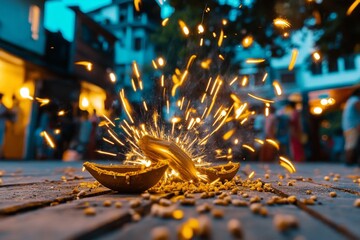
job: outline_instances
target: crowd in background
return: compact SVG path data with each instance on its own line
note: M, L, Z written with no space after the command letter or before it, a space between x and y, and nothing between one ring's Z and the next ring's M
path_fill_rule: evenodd
M95 109L90 115L88 111L84 111L77 108L69 110L60 118L58 112L44 110L40 112L36 129L34 133L35 159L62 159L66 161L72 160L93 159L102 157L96 154L96 150L102 145L103 129L99 127L100 119ZM272 106L268 109L268 113L266 117L263 109L257 109L257 113L254 117L253 122L254 138L262 140L271 139L278 143L279 149L274 148L274 145L266 141L261 144L255 140L257 151L255 159L264 162L271 162L275 161L279 154L289 158L296 162L302 162L306 160L306 150L305 146L308 141L309 136L304 133L302 116L297 108L297 102L286 101L286 103L276 108ZM326 142L325 148L329 151L329 160L334 161L343 161L347 164L351 165L360 163L359 159L360 153L360 87L349 97L344 107L341 123L343 129L336 129L329 139ZM4 141L7 123L16 121L17 107L16 103L10 110L2 102L3 94L0 92L0 158L3 158L3 151ZM48 134L50 138L57 144L54 148L49 147L49 143L44 136L44 133ZM120 116L120 113L115 106L111 112L116 116ZM15 103L17 99L13 99Z

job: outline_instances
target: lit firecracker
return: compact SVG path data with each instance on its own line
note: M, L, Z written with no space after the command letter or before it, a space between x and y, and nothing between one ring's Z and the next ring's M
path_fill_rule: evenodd
M103 114L102 127L106 128L106 133L103 137L104 142L112 146L117 145L126 149L124 165L105 166L86 162L84 166L100 183L114 190L125 192L134 192L147 190L160 181L164 183L171 181L183 181L191 183L225 181L232 179L240 167L240 163L233 163L233 153L240 148L246 152L252 153L257 151L252 145L268 143L279 151L279 145L275 139L247 139L239 136L238 131L255 112L251 110L249 102L237 95L236 88L245 88L249 82L248 76L228 78L220 75L208 77L205 84L199 84L202 88L198 99L189 98L191 92L188 87L194 84L194 76L200 71L207 71L211 69L212 59L207 58L201 59L194 53L188 59L183 69L176 69L172 76L166 78L163 72L158 80L158 92L163 101L153 103L144 95L140 105L140 112L135 111L127 96L133 94L122 89L118 94L126 117L119 122L114 122ZM177 23L180 31L185 38L198 34L202 43L206 28L202 22L197 25L197 31L191 31L184 21L179 19ZM134 60L132 66L133 72L131 81L133 92L142 92L144 88L139 66ZM264 105L266 110L263 114L267 116L270 108L274 101L252 93L248 93L247 98ZM220 49L226 36L226 31L221 28L220 32L212 33L217 44ZM162 56L150 62L156 71L162 71L166 61ZM289 160L279 155L279 163L291 173L295 172L295 168ZM290 24L287 20L278 18L274 20L274 25L283 29L290 28ZM258 58L248 58L245 63L252 64L262 64L266 59ZM283 91L279 82L274 81L273 86L277 96L283 95ZM118 157L120 153L98 150L98 153L113 157ZM226 159L228 164L211 166L215 159ZM243 42L244 47L250 47L254 39L250 35ZM294 50L289 69L294 67L298 50ZM223 146L215 147L212 138L224 140ZM163 19L162 26L166 27L171 18ZM89 62L78 62L77 64L89 67ZM163 114L159 111L158 104L163 104ZM247 178L253 178L256 172L251 172ZM267 79L268 73L262 77L262 83ZM218 54L219 59L225 60L224 55ZM195 66L199 66L196 73L192 73ZM135 6L139 5L141 1L134 1ZM222 20L222 26L226 25L227 21Z

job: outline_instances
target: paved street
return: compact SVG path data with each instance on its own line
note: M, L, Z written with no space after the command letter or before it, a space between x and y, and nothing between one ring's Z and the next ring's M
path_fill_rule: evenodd
M180 238L179 232L191 218L210 223L208 239L234 239L234 235L227 229L230 219L237 219L241 224L241 234L246 239L359 239L360 208L354 206L354 201L360 198L359 184L360 174L359 168L349 168L339 164L298 164L296 173L288 175L284 169L274 164L250 164L242 163L238 176L244 180L250 172L255 171L253 179L262 178L262 184L269 183L272 187L265 191L252 190L250 186L238 185L238 192L223 189L221 195L205 198L198 192L191 195L168 193L150 194L154 197L122 194L116 193L104 187L94 184L94 180L89 173L81 171L83 165L79 162L72 163L52 162L33 162L1 162L0 169L2 183L0 187L0 239L83 239L87 238L114 239L151 239L157 237L153 230L161 226L166 226L171 239ZM172 207L184 215L178 218L158 216L151 209L158 198L170 199ZM295 225L283 228L276 221L289 215L294 217ZM192 197L195 201L195 206L186 206L177 200ZM220 196L230 197L230 204L218 204L213 200L222 198ZM207 213L200 213L199 208L207 203L212 210ZM296 202L278 200L287 198L292 195L296 196ZM254 204L263 209L258 213ZM86 212L89 207L95 212ZM331 197L331 192L335 192L336 196ZM213 212L220 211L220 216ZM193 236L197 234L195 230Z

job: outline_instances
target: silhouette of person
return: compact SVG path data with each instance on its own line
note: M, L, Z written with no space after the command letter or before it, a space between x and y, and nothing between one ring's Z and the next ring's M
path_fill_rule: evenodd
M357 88L352 94L347 101L342 115L342 127L344 132L345 144L345 154L346 164L350 165L356 163L358 159L358 151L360 131L360 88Z

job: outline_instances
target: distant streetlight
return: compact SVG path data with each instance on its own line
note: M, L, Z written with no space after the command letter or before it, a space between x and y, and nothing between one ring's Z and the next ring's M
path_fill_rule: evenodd
M317 62L321 60L321 56L319 52L317 51L313 53L312 56L315 62Z
M116 83L116 77L115 73L111 72L109 74L110 81L114 83L115 81Z

